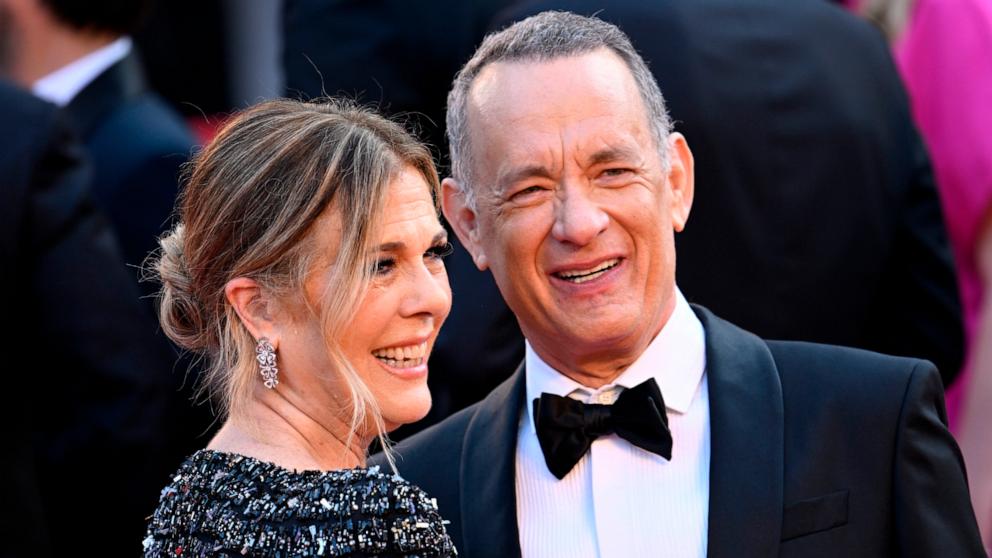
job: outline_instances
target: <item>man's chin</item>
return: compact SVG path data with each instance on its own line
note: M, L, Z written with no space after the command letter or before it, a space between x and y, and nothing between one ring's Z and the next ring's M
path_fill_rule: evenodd
M621 320L617 319L607 320L585 319L568 323L566 327L560 330L554 344L560 349L572 353L595 353L604 351L613 352L623 352L628 345L631 350L637 350L638 341L644 337L648 337L648 333L639 320Z

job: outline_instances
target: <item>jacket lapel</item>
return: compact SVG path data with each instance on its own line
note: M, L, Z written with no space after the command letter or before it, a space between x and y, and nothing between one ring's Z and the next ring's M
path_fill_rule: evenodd
M711 451L708 538L708 557L713 558L778 556L781 528L784 468L784 421L782 391L776 365L764 341L715 316L704 308L693 306L706 331L707 372L710 406Z
M702 307L692 306L706 330L707 373L710 404L711 451L708 535L708 558L778 556L781 528L784 464L784 418L782 392L776 365L765 343L760 339L718 318ZM522 365L513 376L483 400L466 430L461 463L461 511L466 557L520 557L519 537L516 517L515 472L516 441L525 389L524 371Z
M132 51L121 60L111 66L80 91L65 108L77 132L85 139L94 133L107 114L124 103L143 94L147 89L144 73L136 54Z
M515 484L515 464L516 446L522 402L525 394L524 368L522 364L510 379L502 384L481 402L466 430L461 463L461 507L464 556L501 558L521 556L516 514Z

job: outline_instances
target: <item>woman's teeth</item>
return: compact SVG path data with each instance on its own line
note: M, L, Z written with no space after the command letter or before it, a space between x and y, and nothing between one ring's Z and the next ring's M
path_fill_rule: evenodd
M593 268L585 270L579 270L563 272L558 273L557 276L562 279L575 283L583 283L595 279L614 267L619 263L619 259L613 259L604 262Z
M396 368L407 368L419 366L426 361L427 351L427 342L415 345L385 348L372 351L373 356L385 363L387 365Z

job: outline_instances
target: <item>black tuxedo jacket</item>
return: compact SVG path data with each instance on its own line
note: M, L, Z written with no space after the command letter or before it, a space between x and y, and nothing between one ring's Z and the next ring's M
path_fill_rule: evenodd
M941 381L932 363L888 356L852 349L796 342L766 342L718 318L703 308L693 307L705 327L711 439L708 557L715 558L785 557L984 556L970 502L960 453L945 425ZM514 479L516 439L525 395L524 370L518 372L481 402L396 446L399 473L437 498L441 515L451 522L448 530L461 554L469 558L519 556Z
M678 131L684 133L695 157L696 185L692 211L685 231L677 235L677 280L687 299L762 337L835 344L933 361L948 384L957 375L963 360L961 313L951 255L929 161L911 118L907 98L883 37L867 23L824 0L538 0L523 3L505 13L496 27L551 8L600 17L621 27L648 63L664 95Z

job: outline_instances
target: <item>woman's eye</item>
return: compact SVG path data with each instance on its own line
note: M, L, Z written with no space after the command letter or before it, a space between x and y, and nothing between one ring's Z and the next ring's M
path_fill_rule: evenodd
M395 266L395 260L391 258L384 258L376 261L373 267L373 275L379 276L388 274Z
M449 255L453 252L453 247L451 243L445 242L444 244L440 244L432 247L427 251L425 255L434 259L440 260Z

